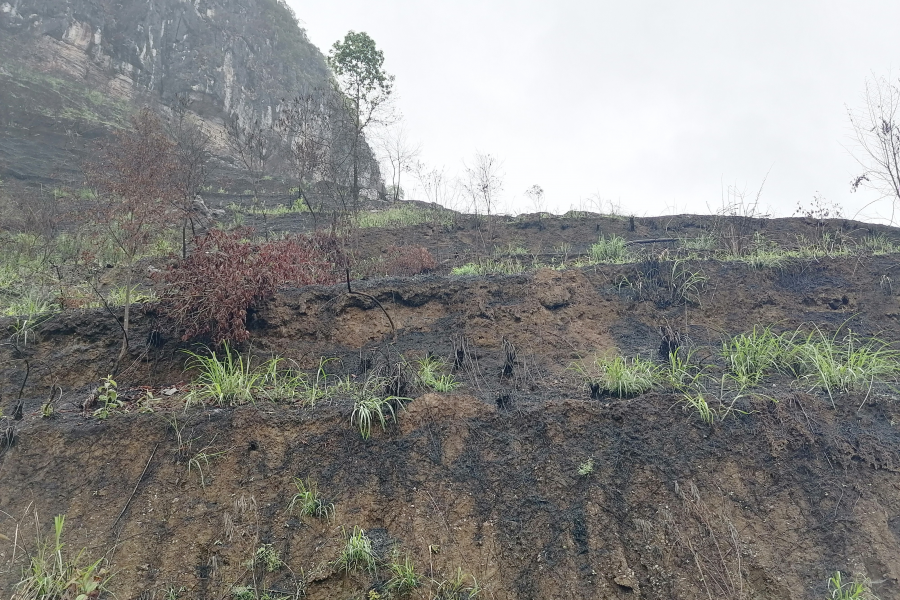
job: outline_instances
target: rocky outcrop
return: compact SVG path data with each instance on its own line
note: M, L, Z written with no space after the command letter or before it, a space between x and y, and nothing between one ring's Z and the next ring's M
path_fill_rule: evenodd
M0 3L0 172L23 177L42 171L43 176L56 167L31 160L40 155L56 156L65 144L75 144L77 139L122 124L133 105L150 102L171 105L178 94L192 99L191 109L220 134L224 117L235 114L243 121L254 119L271 122L278 102L304 86L321 84L330 76L323 55L308 40L289 7L278 0L5 0Z

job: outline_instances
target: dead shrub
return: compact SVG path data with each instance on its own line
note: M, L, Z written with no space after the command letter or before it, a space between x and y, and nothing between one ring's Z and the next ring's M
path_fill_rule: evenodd
M435 259L428 249L422 246L408 245L401 246L393 245L386 249L386 254L384 266L387 276L410 276L431 271L436 267Z
M249 337L246 324L248 310L268 299L281 287L336 283L339 278L334 265L344 265L341 241L329 233L319 232L308 237L293 237L275 241L255 243L248 240L250 230L227 231L212 230L198 239L194 252L186 259L171 266L162 276L163 287L158 306L185 340L207 334L217 343L246 341Z

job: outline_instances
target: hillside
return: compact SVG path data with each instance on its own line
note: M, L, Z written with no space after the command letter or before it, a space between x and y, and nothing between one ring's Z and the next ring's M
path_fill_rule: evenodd
M171 109L179 97L189 100L191 109L212 135L219 168L211 184L215 190L233 162L225 143L224 119L238 117L242 123L272 121L276 105L305 86L322 86L330 76L322 54L308 41L290 9L278 0L200 0L192 3L167 0L160 2L74 0L20 1L0 4L0 176L9 182L81 186L81 165L88 142L126 124L128 115L142 104Z
M16 317L2 321L10 333L0 350L3 418L0 422L0 586L12 588L35 549L34 514L47 533L56 514L66 514L64 540L69 556L84 546L84 563L103 558L110 598L429 598L810 599L829 598L837 571L885 599L900 597L900 442L898 293L893 287L900 254L900 230L848 221L687 215L638 219L588 214L479 218L412 203L357 217L355 255L369 260L349 284L284 289L249 313L249 340L232 353L260 367L274 356L279 379L261 375L251 394L215 400L202 394L202 372L184 350L208 356L198 341L184 341L150 302L135 318L135 348L116 378L119 397L105 407L96 391L115 364L121 337L117 322L104 308L68 310L44 318L25 336ZM426 249L436 260L430 272L405 277L381 272L396 241ZM610 360L646 365L650 386L620 394L610 383ZM265 214L233 208L243 223L265 218L271 231L310 231L309 213ZM391 395L401 397L383 404L384 428L375 416L370 438L360 434L358 406ZM409 558L422 584L405 594L396 582ZM823 365L831 365L839 379L821 379ZM314 487L321 501L301 511ZM349 561L353 542L365 547ZM757 377L742 365L761 364Z

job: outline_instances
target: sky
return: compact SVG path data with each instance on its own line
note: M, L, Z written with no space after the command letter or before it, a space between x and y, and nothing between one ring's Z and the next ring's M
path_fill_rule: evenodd
M877 221L891 217L892 203L870 189L851 193L850 183L862 170L846 110L863 109L866 79L899 75L896 39L890 23L900 22L900 2L885 0L748 0L612 1L456 0L449 2L414 0L288 0L311 41L325 53L350 30L367 32L385 54L384 69L395 76L396 108L410 137L422 146L421 161L460 175L478 151L501 160L504 183L500 204L509 213L533 212L534 206L523 192L535 183L544 189L547 208L559 213L574 208L643 216L715 212L742 196L749 201L759 196L759 209L775 216L792 216L799 206L809 209L816 194L828 204L842 206L844 216ZM407 176L407 198L422 196Z

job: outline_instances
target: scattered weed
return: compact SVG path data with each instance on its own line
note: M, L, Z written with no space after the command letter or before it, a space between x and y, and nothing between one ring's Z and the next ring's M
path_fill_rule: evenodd
M105 591L105 586L110 577L106 568L102 567L103 558L85 565L84 548L73 558L64 557L62 537L65 520L65 515L55 516L53 539L45 539L41 534L36 513L37 549L31 559L29 568L23 573L23 578L15 587L13 600L61 600L65 599L84 600L97 597Z
M228 451L209 452L211 446L206 446L189 459L188 464L188 474L193 470L197 470L199 474L201 485L204 489L207 481L205 474L204 466L208 472L211 460L225 455Z
M853 577L850 581L844 581L840 571L836 571L828 580L828 591L830 600L878 600L871 590L869 581L866 577L858 575Z
M591 389L592 397L598 398L602 395L606 394L619 398L629 398L639 395L652 389L659 379L659 369L652 361L643 359L637 356L629 360L621 356L616 356L612 358L597 357L590 366L586 367L577 363L573 366L585 379Z
M364 570L373 574L376 570L376 559L371 542L363 529L355 526L351 535L344 530L345 543L334 565L338 572L350 573L355 571Z
M298 491L293 497L288 508L288 513L292 513L296 506L301 517L306 516L310 516L324 519L333 518L334 512L334 505L331 503L326 503L319 495L316 484L308 480L305 482L299 478L295 478L294 483Z
M694 410L703 422L708 424L712 424L716 417L716 413L709 405L704 394L700 391L695 393L683 393L682 400L685 410L690 409Z
M280 569L284 564L280 557L279 553L272 544L262 544L255 550L254 560L256 564L262 565L267 572L271 573Z
M631 262L633 258L628 250L625 239L615 235L613 235L608 238L601 236L597 243L592 245L590 251L591 260L598 263L606 263L621 264Z
M351 416L351 425L356 424L364 440L369 440L373 423L376 419L381 425L382 429L386 429L386 421L389 415L392 420L396 418L394 405L396 404L402 407L402 403L411 399L394 396L383 396L382 391L388 388L390 382L382 378L374 377L367 380L353 392L354 397L354 407Z
M579 476L585 477L593 473L594 467L594 462L593 458L590 458L580 464L577 470Z
M107 419L113 410L122 406L122 404L118 399L117 384L109 375L103 379L101 384L96 391L96 400L101 403L100 407L94 411L93 415L101 420ZM50 410L52 415L52 404Z
M403 562L399 562L399 555L395 552L392 563L389 566L391 576L385 585L387 590L398 597L403 597L410 594L421 585L422 580L422 576L417 573L413 564L408 554L405 555Z

